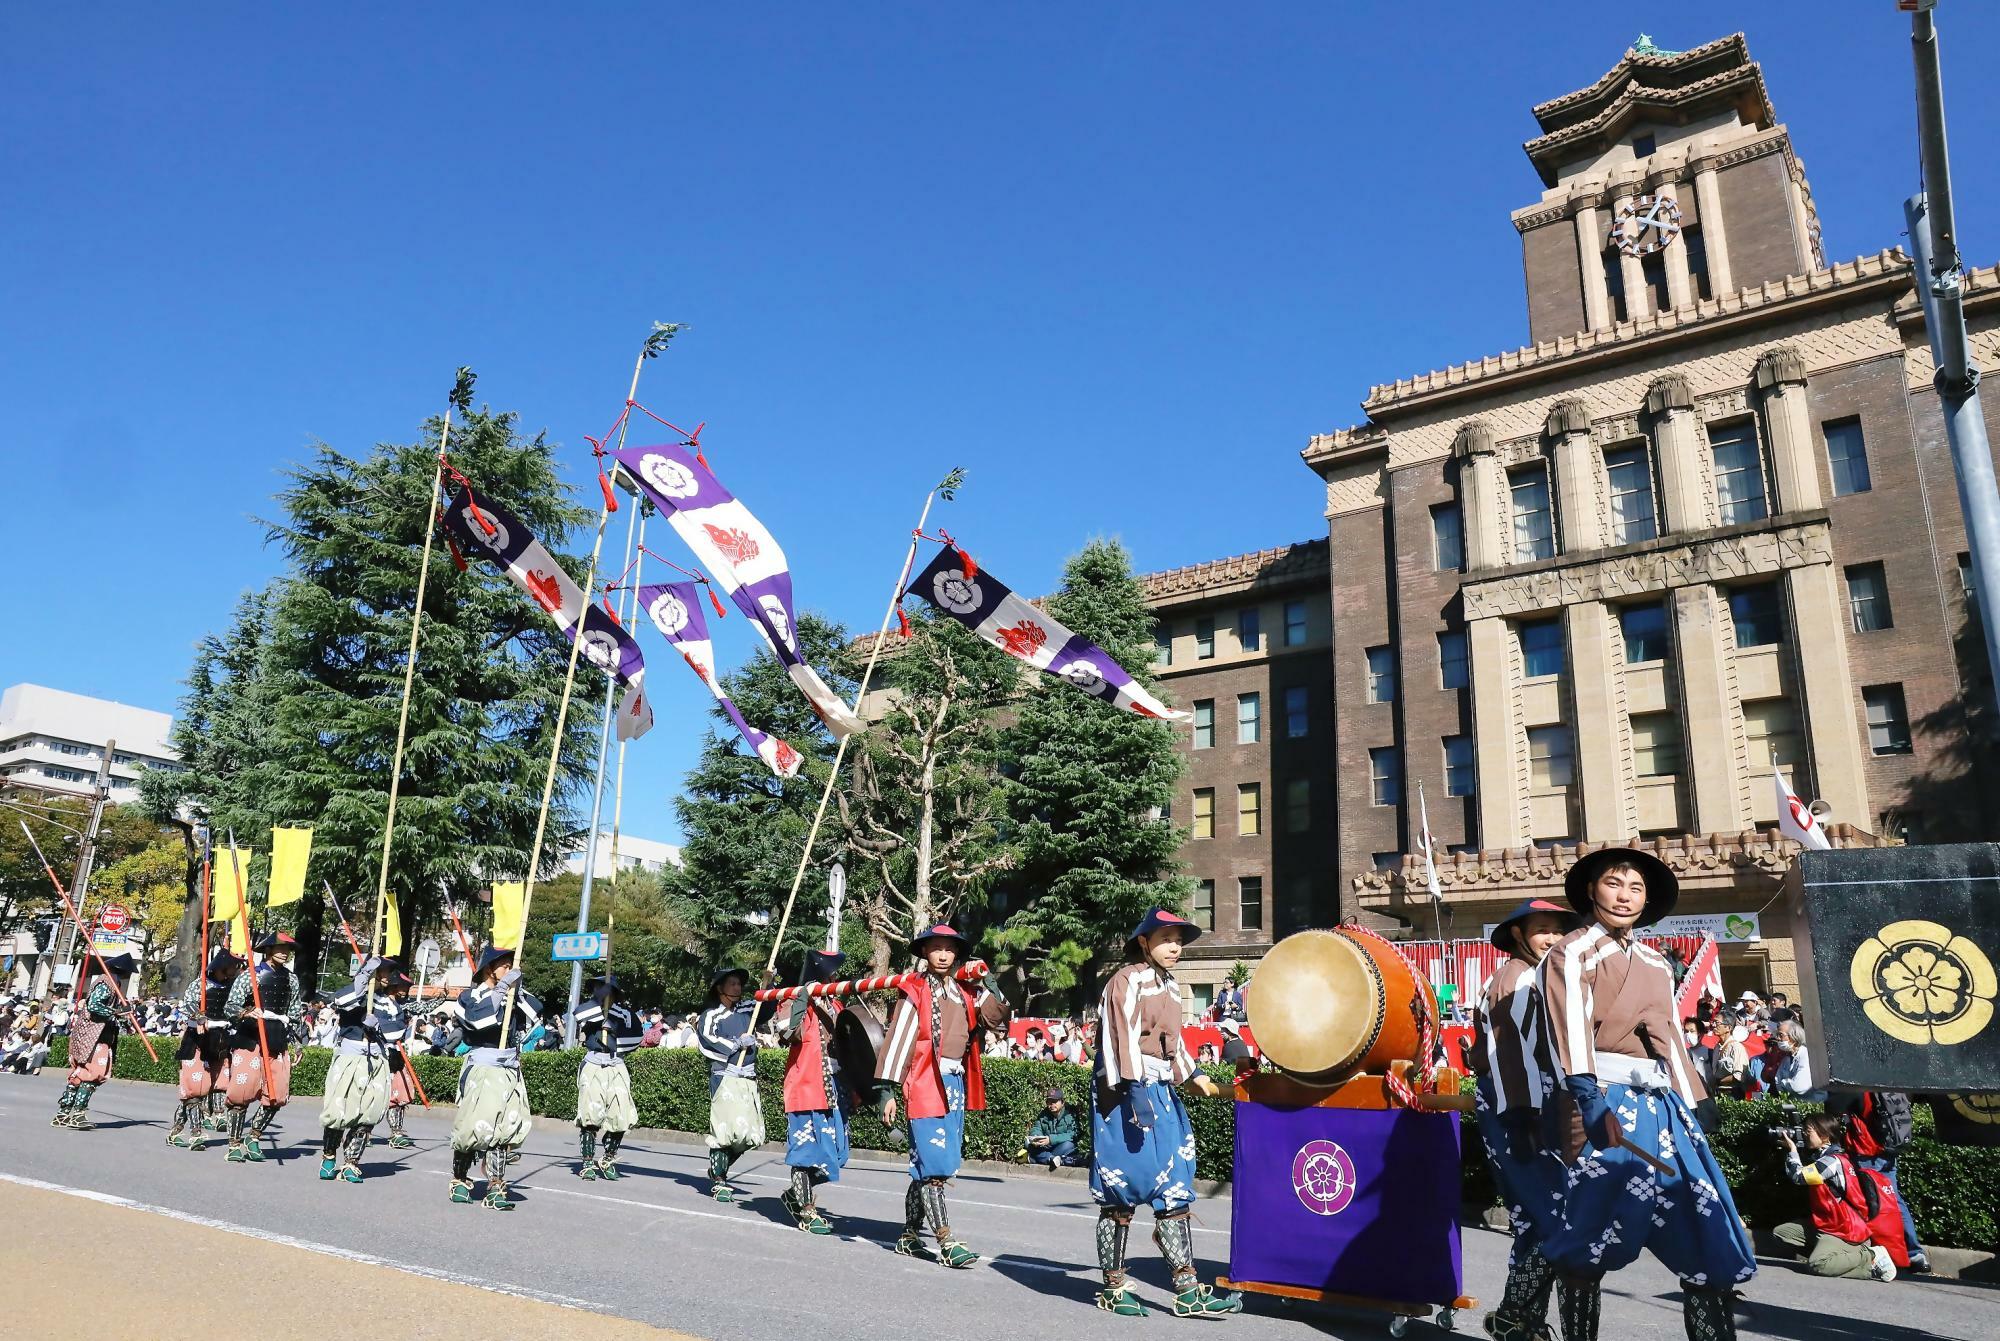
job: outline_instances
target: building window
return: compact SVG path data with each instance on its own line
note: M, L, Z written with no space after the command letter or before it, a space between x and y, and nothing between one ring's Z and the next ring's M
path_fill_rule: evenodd
M1667 660L1670 652L1670 642L1666 606L1664 601L1623 607L1618 611L1626 664L1642 664Z
M1699 225L1685 225L1680 235L1686 258L1695 297L1704 300L1714 297L1704 233Z
M1198 788L1193 790L1192 811L1192 827L1191 834L1193 839L1212 839L1214 835L1214 793L1212 788Z
M1614 247L1601 253L1609 310L1613 321L1620 322L1628 320L1629 313L1624 286L1624 276L1621 252Z
M1657 152L1656 136L1652 133L1636 134L1631 145L1635 157L1640 158L1649 157Z
M1461 631L1441 633L1437 636L1440 666L1440 686L1445 689L1459 689L1469 686L1469 668L1466 635Z
M1464 567L1463 549L1462 519L1459 506L1454 503L1433 505L1430 510L1434 545L1434 568L1440 571L1454 571Z
M1392 649L1388 646L1379 646L1366 649L1367 675L1367 701L1371 703L1389 703L1395 700L1394 661Z
M1877 562L1850 566L1845 569L1852 625L1855 632L1862 633L1893 628L1893 618L1886 583L1884 564Z
M1675 714L1667 712L1632 715L1630 719L1636 774L1641 777L1655 777L1675 775L1681 772L1682 755L1679 723Z
M1401 866L1401 853L1394 851L1371 853L1371 865L1373 870L1379 873L1392 874Z
M1256 607L1249 607L1237 612L1237 635L1240 648L1247 653L1261 650L1260 610Z
M1288 647L1303 646L1306 641L1306 602L1302 600L1295 600L1284 603L1284 645Z
M1261 832L1261 784L1257 783L1238 784L1238 836L1258 836Z
M1803 759L1803 741L1797 709L1789 700L1771 699L1744 703L1742 708L1748 745L1749 762L1753 769L1790 769Z
M1900 683L1863 687L1871 752L1877 755L1908 754L1912 749L1903 689Z
M1155 649L1154 664L1161 667L1170 666L1172 662L1172 638L1171 627L1164 623L1155 626Z
M1263 881L1261 876L1238 877L1239 919L1239 930L1262 930L1264 923L1263 892Z
M1261 694L1252 692L1238 697L1237 726L1239 744L1255 744L1261 741Z
M1377 806L1393 806L1401 803L1401 770L1397 751L1392 747L1382 747L1369 750L1371 781L1371 803Z
M1520 623L1517 629L1526 678L1536 678L1558 675L1564 671L1565 659L1561 623L1559 619L1552 618Z
M1547 471L1542 465L1536 465L1509 472L1509 479L1513 532L1513 561L1518 563L1550 558L1555 553Z
M1474 752L1472 739L1464 734L1443 738L1443 751L1445 771L1445 788L1447 796L1460 797L1473 795L1476 789L1474 769Z
M1284 689L1284 702L1288 738L1305 738L1309 733L1309 697L1307 688L1300 686L1291 686Z
M1783 608L1775 581L1730 589L1728 599L1737 647L1741 649L1777 644L1783 640Z
M1210 749L1214 742L1214 702L1211 698L1193 702L1192 749Z
M1573 763L1570 733L1566 726L1547 726L1528 729L1527 736L1532 790L1549 791L1568 788L1572 785Z
M1212 659L1215 655L1215 621L1211 616L1196 619L1195 626L1196 649L1198 659Z
M1960 552L1957 557L1957 568L1963 597L1967 605L1976 613L1977 605L1977 588L1974 570L1972 566L1969 552Z
M1855 417L1823 424L1823 432L1826 443L1834 494L1840 496L1869 491L1872 483L1860 421Z
M1611 498L1612 539L1614 544L1623 545L1653 539L1658 535L1649 456L1646 446L1636 445L1607 453L1605 459Z
M1729 525L1758 521L1769 515L1761 456L1754 423L1744 422L1709 430L1721 523Z
M1658 250L1640 257L1642 277L1649 292L1652 309L1656 312L1671 311L1672 305L1668 287L1664 254Z
M1288 779L1285 789L1286 832L1299 835L1308 831L1311 823L1310 786L1308 779Z
M1214 905L1215 881L1206 879L1197 881L1193 906L1193 919L1198 927L1205 931L1212 931L1214 927Z

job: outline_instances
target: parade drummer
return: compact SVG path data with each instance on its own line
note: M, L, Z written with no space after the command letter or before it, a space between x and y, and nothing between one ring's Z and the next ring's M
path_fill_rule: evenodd
M394 997L395 988L409 986L410 978L398 960L372 958L364 962L351 984L334 995L330 1003L339 1029L323 1090L321 1179L361 1183L360 1160L375 1126L385 1118L390 1104L391 1063L411 1025Z
M789 1186L781 1200L804 1232L821 1235L831 1233L831 1225L816 1207L818 1185L837 1180L849 1157L849 1124L852 1107L851 1093L831 1048L834 1026L842 1006L832 997L800 995L789 1003L780 1021L780 1039L789 1046L783 1086L787 1125L786 1163L789 1169ZM844 959L840 954L814 951L808 954L804 980L807 985L836 981Z
M271 1119L289 1100L292 1051L303 1038L303 1003L299 980L290 967L297 947L293 937L286 933L266 930L252 946L263 961L254 971L239 974L232 984L225 1012L234 1025L226 1091L230 1162L261 1162L264 1158L262 1143ZM248 1113L251 1103L258 1104L255 1115Z
M488 946L477 963L473 984L462 991L456 1003L468 1050L463 1056L451 1135L453 1165L450 1200L463 1204L474 1201L471 1169L483 1158L487 1189L483 1203L495 1210L512 1210L505 1173L515 1149L525 1141L533 1122L520 1066L520 1039L542 1021L542 1002L522 986L514 950Z
M1491 943L1506 955L1491 975L1473 1017L1475 1036L1470 1063L1477 1076L1477 1121L1498 1188L1507 1205L1514 1236L1503 1303L1485 1321L1485 1332L1498 1341L1533 1341L1547 1334L1547 1315L1556 1272L1541 1252L1541 1242L1561 1227L1561 1199L1567 1180L1557 1129L1558 1084L1535 970L1548 951L1578 925L1579 918L1563 904L1532 898L1520 904L1492 930Z
M1677 900L1677 881L1662 861L1636 849L1610 848L1582 856L1565 876L1568 901L1585 921L1547 953L1538 971L1555 1062L1578 1109L1568 1144L1569 1168L1561 1227L1544 1241L1542 1254L1558 1268L1558 1299L1565 1341L1595 1341L1603 1274L1631 1263L1645 1247L1682 1279L1685 1330L1691 1341L1734 1341L1733 1287L1756 1273L1752 1249L1719 1166L1693 1114L1705 1094L1679 1029L1671 968L1662 954L1635 939L1634 930L1668 914ZM1671 1171L1662 1172L1638 1151L1659 1158Z
M619 1179L616 1156L625 1134L637 1124L637 1112L625 1056L640 1046L644 1037L637 1015L623 1002L618 981L609 971L601 978L590 979L571 1021L583 1053L578 1077L576 1114L581 1160L579 1176L584 1179Z
M225 1089L233 1029L225 1011L231 985L247 962L224 947L215 949L203 973L186 988L179 1005L186 1022L176 1052L179 1069L179 1103L166 1139L168 1145L195 1150L204 1148L204 1115L211 1096Z
M906 1193L905 1226L894 1247L900 1255L925 1256L922 1233L927 1221L937 1243L937 1260L949 1267L970 1268L980 1257L951 1233L945 1187L961 1166L965 1113L985 1109L979 1033L1004 1029L1013 1011L1004 998L983 982L976 988L962 988L954 975L972 946L949 925L938 924L917 935L909 950L920 962L920 972L901 988L876 1070L876 1082L901 1086L911 1128L910 1186ZM882 1100L883 1122L894 1124L898 1102L892 1089Z
M750 974L740 966L726 966L713 975L696 1027L696 1045L709 1064L710 1127L706 1142L710 1152L711 1196L720 1203L732 1203L738 1195L728 1182L729 1168L739 1156L763 1144L768 1137L756 1081L757 1042L754 1036L755 1005L747 995Z
M65 1089L61 1093L51 1125L90 1131L88 1107L95 1090L109 1077L114 1065L120 1013L117 977L129 977L138 967L128 952L106 958L92 954L86 957L99 968L78 1013L72 1015L69 1026L71 1064Z
M1143 1316L1144 1309L1128 1284L1124 1260L1134 1210L1143 1205L1153 1210L1155 1242L1171 1268L1175 1316L1218 1316L1242 1311L1240 1295L1218 1293L1197 1278L1192 1233L1196 1146L1191 1119L1177 1085L1211 1097L1220 1091L1214 1080L1198 1069L1183 1040L1181 995L1172 971L1186 945L1202 934L1194 924L1163 908L1153 908L1126 939L1126 964L1110 976L1101 997L1092 1122L1092 1194L1101 1207L1095 1237L1105 1286L1095 1297L1096 1307L1123 1316Z

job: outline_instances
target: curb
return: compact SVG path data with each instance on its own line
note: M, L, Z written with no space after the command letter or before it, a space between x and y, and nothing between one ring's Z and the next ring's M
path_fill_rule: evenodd
M1934 1246L1925 1250L1931 1265L1929 1273L1899 1274L1898 1280L1922 1280L1928 1278L1944 1280L1978 1282L2000 1282L2000 1263L1993 1252ZM1781 1243L1769 1229L1755 1228L1750 1230L1755 1256L1803 1266L1804 1259L1788 1245Z

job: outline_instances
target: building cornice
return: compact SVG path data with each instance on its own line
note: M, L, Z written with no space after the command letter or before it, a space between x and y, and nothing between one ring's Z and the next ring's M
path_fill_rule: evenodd
M1519 234L1570 219L1583 207L1606 209L1621 195L1652 191L1664 185L1681 185L1705 170L1718 171L1776 153L1792 158L1789 135L1783 126L1774 126L1723 148L1707 149L1686 157L1663 152L1646 171L1630 175L1620 174L1611 182L1595 176L1576 180L1561 199L1546 199L1514 211L1510 219Z
M1145 575L1138 577L1149 605L1159 607L1240 594L1255 589L1306 584L1325 578L1330 572L1327 540L1317 539Z

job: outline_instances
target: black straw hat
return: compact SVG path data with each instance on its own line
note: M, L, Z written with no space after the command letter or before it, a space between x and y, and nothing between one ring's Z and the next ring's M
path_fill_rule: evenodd
M1496 948L1507 954L1516 953L1511 933L1514 928L1528 917L1537 913L1549 913L1558 916L1566 932L1576 929L1580 920L1578 914L1564 905L1543 898L1529 898L1518 905L1501 921L1495 925L1489 939Z
M1678 880L1671 870L1655 856L1638 849L1626 847L1611 847L1594 851L1577 859L1565 875L1565 892L1570 905L1587 921L1596 915L1590 892L1594 883L1605 870L1613 865L1628 864L1639 870L1646 884L1646 903L1636 925L1651 925L1670 914L1678 901Z

